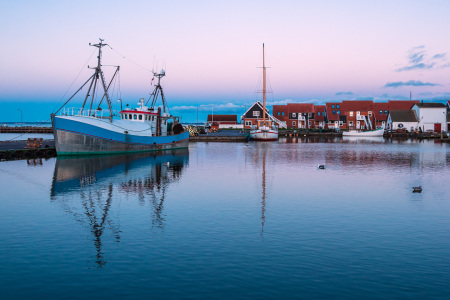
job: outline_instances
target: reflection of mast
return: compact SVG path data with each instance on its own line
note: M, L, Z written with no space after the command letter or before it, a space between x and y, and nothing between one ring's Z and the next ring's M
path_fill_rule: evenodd
M265 200L266 196L266 190L265 192L266 187L265 176L265 168L266 156L266 152L264 148L263 157L263 163L262 182L262 192L261 211L261 226L262 224L261 231L261 237L263 234L264 227L265 221L265 208L266 204Z
M89 201L83 201L83 206L86 210L85 215L89 218L90 224L92 228L91 232L93 233L94 237L94 242L97 252L97 258L96 262L100 268L107 263L103 261L102 245L101 237L105 228L105 222L111 225L109 220L107 222L108 213L111 206L112 198L112 194L113 188L111 183L108 188L108 194L107 199L105 205L102 210L102 215L100 219L98 219L95 213L95 204L92 200L92 193L89 193ZM119 230L112 230L115 231L115 234L117 241L120 241ZM100 200L101 194L98 194L98 200Z
M263 126L266 126L266 89L266 70L264 56L264 42L263 45Z

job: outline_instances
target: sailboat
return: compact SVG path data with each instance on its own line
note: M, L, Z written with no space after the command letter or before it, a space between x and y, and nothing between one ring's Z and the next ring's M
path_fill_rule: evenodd
M253 125L250 131L250 139L258 141L274 141L278 140L278 129L276 125L270 120L269 116L266 117L266 72L264 52L264 43L263 45L263 68L262 66L263 72L263 110L262 114L263 116L262 120L258 119L256 125Z
M66 102L56 113L51 115L52 124L57 155L78 155L152 151L187 148L189 141L189 132L185 131L179 121L179 117L172 116L169 111L160 82L161 78L165 76L164 69L157 73L153 72L154 77L158 79L153 92L145 104L145 99L140 100L137 108L130 108L122 109L117 115L113 112L111 100L109 94L109 89L119 71L119 65L107 86L101 64L102 48L106 45L101 38L99 43L90 46L98 47L97 66L93 68L94 73ZM90 83L81 108L66 108L65 106L87 83ZM95 98L96 94L101 97L96 109ZM100 108L104 99L109 109ZM160 97L162 102L162 108L155 105ZM151 107L146 106L151 99Z

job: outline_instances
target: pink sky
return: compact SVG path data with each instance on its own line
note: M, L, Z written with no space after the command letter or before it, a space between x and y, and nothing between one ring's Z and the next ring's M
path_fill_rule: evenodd
M384 99L407 98L411 90L415 98L448 98L450 63L449 51L450 43L443 33L450 27L450 2L446 1L330 1L228 1L221 3L214 1L95 1L3 1L0 5L0 31L3 42L0 51L0 101L59 101L84 65L94 49L87 44L102 38L121 54L150 70L155 62L166 67L167 76L163 82L169 102L177 106L213 103L218 105L226 103L247 104L256 99L254 92L260 75L261 47L265 42L270 81L273 91L272 102L290 100L295 102L310 101L321 102L332 100L365 98ZM104 49L104 64L121 65L121 95L131 103L148 95L151 74L125 59L110 49ZM76 89L91 74L85 67L72 89ZM389 83L396 83L391 87L385 87Z

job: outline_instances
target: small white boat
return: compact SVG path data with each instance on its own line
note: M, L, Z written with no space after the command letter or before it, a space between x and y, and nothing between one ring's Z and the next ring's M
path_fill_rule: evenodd
M343 132L343 136L363 137L378 137L383 136L384 132L384 130L385 129L381 128L380 129L364 131L360 130L351 130Z
M264 58L264 43L263 45L263 103L263 116L262 120L258 120L256 125L252 126L250 133L250 139L257 141L278 141L278 129L276 125L272 123L269 116L266 117L266 70Z

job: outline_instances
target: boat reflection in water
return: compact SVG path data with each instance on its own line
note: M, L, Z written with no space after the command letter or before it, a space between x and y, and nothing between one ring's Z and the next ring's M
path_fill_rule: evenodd
M128 200L136 198L142 206L147 202L151 209L153 227L164 228L164 202L169 184L179 180L189 161L189 154L188 149L180 149L160 153L154 152L108 156L94 156L71 158L58 158L55 167L51 192L51 201L58 203L68 214L73 216L82 226L88 228L93 235L92 239L96 249L96 265L101 268L105 263L102 247L102 236L112 236L117 242L121 241L119 219L120 201L124 198Z

